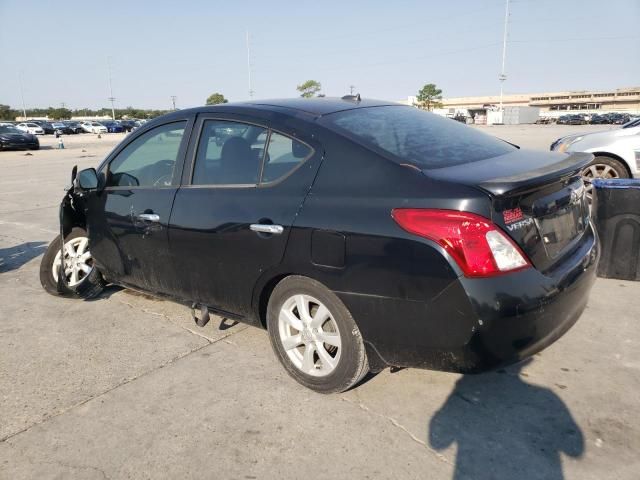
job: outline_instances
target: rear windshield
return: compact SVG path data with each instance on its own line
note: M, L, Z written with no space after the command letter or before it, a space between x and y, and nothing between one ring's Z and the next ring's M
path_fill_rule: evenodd
M464 164L502 155L514 151L516 147L454 120L419 110L413 107L399 105L361 108L339 112L325 116L323 120L355 140L367 146L384 151L401 163L409 163L424 169L432 169Z

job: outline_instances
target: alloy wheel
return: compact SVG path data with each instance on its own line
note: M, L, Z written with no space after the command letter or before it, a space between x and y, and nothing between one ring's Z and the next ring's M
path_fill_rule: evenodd
M64 268L66 284L70 287L75 287L88 277L93 268L93 259L88 249L88 237L75 237L64 244ZM52 274L55 282L58 282L58 273L60 268L61 258L61 253L59 250L55 257L52 268Z
M595 179L600 178L604 179L619 178L619 173L610 165L602 163L596 163L589 166L583 170L582 175L585 181L586 193L589 202L591 202L593 189L592 182Z
M329 310L318 300L308 295L298 294L287 299L283 304L279 313L278 322L279 338L282 346L288 357L295 367L307 375L319 377L331 374L337 366L340 360L342 345L340 333L337 324Z

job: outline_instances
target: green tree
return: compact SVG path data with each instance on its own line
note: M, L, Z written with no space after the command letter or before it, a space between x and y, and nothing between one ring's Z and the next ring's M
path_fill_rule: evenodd
M10 106L6 105L0 104L0 120L14 120L18 113L17 111L13 110Z
M301 97L308 98L314 97L320 92L321 88L321 83L317 81L313 80L308 80L295 88L301 93Z
M206 100L206 105L214 105L228 103L228 101L222 94L218 93L212 93Z
M72 115L72 111L66 108L52 108L50 107L47 111L47 115L49 118L58 120L59 119L70 119Z
M416 99L418 103L418 107L424 109L431 111L435 108L439 108L442 107L442 103L440 101L442 98L442 90L437 88L435 84L430 84L423 85L423 88L417 93Z

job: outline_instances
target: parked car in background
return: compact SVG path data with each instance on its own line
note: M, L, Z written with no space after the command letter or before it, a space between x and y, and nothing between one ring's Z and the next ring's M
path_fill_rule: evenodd
M69 134L73 134L75 133L73 129L72 129L64 123L60 122L54 122L50 124L53 128L55 133L68 135Z
M566 122L567 125L584 125L589 124L583 115L573 114L575 115L568 115Z
M85 131L79 122L67 120L62 122L76 134L80 133L84 133Z
M550 117L539 117L535 122L535 124L549 124L553 123L552 118Z
M85 132L90 133L98 134L103 133L107 133L108 131L106 127L99 122L91 121L81 122L81 126Z
M0 150L17 149L22 149L36 150L40 148L39 141L35 135L19 129L12 125L2 124L0 127Z
M608 124L609 122L608 118L606 116L602 115L601 115L596 114L592 115L590 120L589 123L592 124Z
M31 123L34 123L40 126L43 130L44 134L53 134L55 130L54 129L51 123L43 120L30 120Z
M16 125L16 128L22 131L35 135L44 135L44 131L42 127L36 123L30 122L23 122Z
M553 142L550 148L552 151L565 152L587 152L594 154L594 159L582 172L587 188L587 196L591 198L592 190L591 181L596 178L621 178L640 177L640 120L626 124L621 128L599 132L580 134L575 134L563 137Z
M610 115L610 123L617 125L622 125L628 122L630 117L626 114L616 114L618 113Z
M125 131L124 127L118 122L114 121L101 121L103 122L99 122L106 127L108 133L121 133Z
M524 150L458 122L407 106L350 97L261 101L178 110L149 122L126 138L97 167L78 172L62 204L61 236L53 240L42 260L39 279L48 293L79 298L96 296L108 281L194 305L202 327L212 312L267 329L275 354L286 371L304 386L323 393L343 391L358 383L368 371L397 366L475 373L532 356L566 333L582 314L594 281L599 252L580 173L593 156Z
M136 124L134 120L119 120L118 122L120 123L126 132L130 132L136 128Z

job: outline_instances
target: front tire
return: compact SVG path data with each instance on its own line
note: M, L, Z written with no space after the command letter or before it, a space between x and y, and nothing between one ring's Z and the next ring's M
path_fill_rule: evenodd
M336 295L318 282L309 278L300 276L290 276L281 281L272 292L267 309L267 325L273 350L289 375L306 387L320 393L335 393L347 390L359 382L369 370L363 339L357 326L348 309Z
M590 203L592 199L593 188L591 184L592 181L597 178L609 179L614 178L629 178L629 173L623 164L619 161L606 156L596 156L592 162L582 171L582 176L585 181L587 197Z
M60 235L56 236L47 248L40 265L40 278L41 284L46 291L54 296L89 298L99 295L105 287L105 282L101 274L94 264L93 259L88 248L88 238L87 233L83 228L75 227L65 238L64 252L65 274L62 284L62 291L58 291L58 276L61 259L60 244Z

